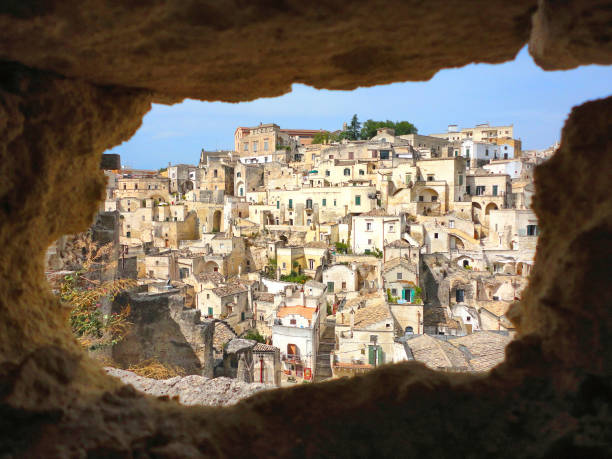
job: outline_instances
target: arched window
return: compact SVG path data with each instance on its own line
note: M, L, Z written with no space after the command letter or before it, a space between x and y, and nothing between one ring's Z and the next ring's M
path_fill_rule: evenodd
M241 176L241 172L237 172L237 177L240 178Z
M350 170L349 168L345 168L344 171L344 176L350 176Z

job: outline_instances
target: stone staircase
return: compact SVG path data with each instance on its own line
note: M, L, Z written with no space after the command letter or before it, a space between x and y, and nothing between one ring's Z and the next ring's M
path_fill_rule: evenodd
M335 345L335 319L327 318L325 325L326 327L320 339L316 362L316 367L314 379L314 383L323 381L332 377L330 354Z

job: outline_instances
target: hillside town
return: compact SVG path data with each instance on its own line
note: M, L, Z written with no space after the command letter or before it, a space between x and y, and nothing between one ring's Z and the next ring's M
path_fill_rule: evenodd
M284 129L273 123L235 129L233 151L201 151L196 164L168 164L160 170L138 170L123 168L119 155L103 155L102 168L107 178L106 195L89 233L94 243L108 247L105 261L97 264L91 282L132 279L132 287L100 305L108 315L128 311L131 329L123 338L102 349L90 348L123 369L149 359L180 368L187 375L228 378L271 386L286 386L360 374L390 363L413 360L437 370L485 373L504 359L504 350L515 332L506 312L520 298L533 265L539 226L530 205L534 192L534 168L552 155L554 149L525 151L512 126L492 126L487 123L468 128L449 125L446 132L429 134L398 134L393 127L380 127L366 140L314 130ZM67 235L48 249L48 278L82 269L83 246Z

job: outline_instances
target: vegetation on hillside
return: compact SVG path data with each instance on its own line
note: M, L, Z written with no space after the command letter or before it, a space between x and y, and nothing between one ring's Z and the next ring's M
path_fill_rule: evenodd
M362 123L358 120L358 115L354 114L350 121L346 126L346 129L338 132L323 131L314 135L312 144L322 144L338 142L344 139L353 140L368 140L376 136L377 130L385 127L394 129L397 136L411 134L416 134L418 130L415 125L408 121L393 121L389 120L383 121L378 121L370 119Z

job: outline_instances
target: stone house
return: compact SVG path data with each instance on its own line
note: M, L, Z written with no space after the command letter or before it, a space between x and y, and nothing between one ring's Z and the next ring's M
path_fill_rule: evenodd
M359 254L371 252L375 250L382 251L385 245L400 239L405 231L405 219L403 215L396 216L388 214L385 210L379 209L375 209L352 217L351 246L353 253Z
M258 343L252 348L253 366L253 370L252 381L271 385L280 386L281 376L280 349L277 347L262 343Z
M420 247L418 242L410 236L406 234L403 234L403 238L399 239L385 245L383 252L383 262L385 262L397 258L404 258L409 260L417 266L420 264Z
M358 298L345 304L344 308L336 313L336 346L334 351L332 368L334 376L350 375L362 371L364 367L369 369L391 361L393 354L393 344L396 330L395 323L390 310L385 300L381 295L376 294L370 298Z
M328 264L329 258L329 247L327 243L322 241L317 241L315 240L304 244L303 248L305 263L304 273L314 279L319 271L320 273L324 267Z
M367 212L376 207L376 187L368 185L353 184L355 186L343 187L323 187L301 188L288 190L268 189L268 203L276 207L279 223L284 224L309 226L321 222L334 221L351 213L360 213Z
M419 283L418 265L405 258L395 258L384 263L382 272L384 291L389 293L393 297L398 298L397 302L402 303L415 303L416 288L418 287Z
M355 265L355 270L352 265L340 263L342 264L335 264L324 269L322 276L322 281L327 287L327 294L338 293L342 293L355 292L359 290L359 276Z

